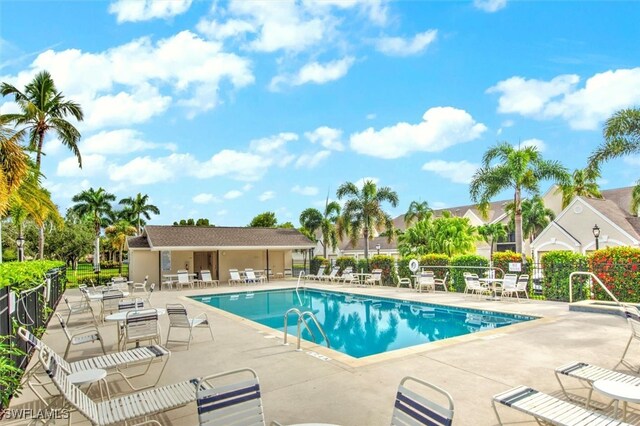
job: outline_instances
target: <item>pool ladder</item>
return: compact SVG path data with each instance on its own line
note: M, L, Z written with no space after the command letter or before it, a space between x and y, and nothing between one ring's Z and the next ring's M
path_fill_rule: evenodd
M305 317L310 318L315 324L325 341L328 348L330 348L330 343L328 338L313 312L307 311L302 312L296 308L290 308L284 315L284 345L288 345L287 341L288 337L287 329L288 323L288 317L291 312L297 314L297 351L301 351L301 325L303 324L311 336L314 342L316 342L315 335L306 322Z

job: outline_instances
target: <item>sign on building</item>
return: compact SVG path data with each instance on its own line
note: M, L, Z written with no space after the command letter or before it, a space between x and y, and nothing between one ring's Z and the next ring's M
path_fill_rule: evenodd
M171 270L171 251L161 251L161 269L164 274L164 272L169 273Z
M519 262L509 262L509 267L508 265L509 272L521 272L522 270L522 264Z

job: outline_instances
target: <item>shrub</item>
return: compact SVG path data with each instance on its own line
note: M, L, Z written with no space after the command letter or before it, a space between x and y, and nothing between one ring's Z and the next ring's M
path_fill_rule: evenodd
M541 261L544 275L543 280L543 294L546 299L569 301L569 277L572 272L577 271L587 271L587 257L581 254L568 251L550 251L543 255ZM575 301L589 298L589 291L582 285L574 285L573 292L573 300ZM586 282L587 277L577 277L574 281L575 284L582 284Z
M321 266L328 266L329 264L328 260L321 256L316 256L310 260L310 274L315 275L317 274L320 267Z
M354 272L359 272L361 271L365 273L369 273L370 271L369 267L369 263L366 259L362 258L364 259L358 259L356 263L355 270Z
M422 266L448 266L450 262L450 258L444 254L428 254L421 257L420 256L419 263ZM434 276L439 279L443 279L447 272L449 268L433 268Z
M14 291L19 291L38 286L44 281L46 274L49 270L64 266L64 262L45 260L39 260L35 261L17 262L0 263L0 288L8 286L11 286Z
M395 285L395 269L394 261L393 257L386 255L376 255L371 258L369 263L371 270L376 269L382 269L381 281L383 285L387 285L391 286Z
M402 278L407 278L411 279L411 275L413 274L410 270L408 266L409 262L412 258L413 257L404 257L397 260L397 271L398 275ZM394 282L396 281L394 278Z
M351 267L355 270L356 266L356 262L355 258L348 256L337 257L335 264L340 267L341 272L342 270L343 272L345 268L350 266Z
M596 251L591 254L588 259L590 270L594 273L619 301L625 302L636 303L640 302L640 249L628 247L612 247ZM602 288L594 282L593 291L595 299L602 300L610 300L610 298Z
M474 254L468 254L464 255L455 256L451 259L450 264L452 266L464 266L487 267L489 266L489 261L485 257ZM478 274L481 271L477 268L452 268L450 276L451 278L451 285L453 286L453 290L459 292L463 292L465 288L465 283L463 275L464 272L469 272Z
M0 336L0 408L4 408L8 407L10 399L14 396L18 396L20 392L21 388L20 384L23 370L16 366L13 358L25 355L22 351L13 344L9 336Z
M515 273L522 274L528 274L532 279L531 275L533 260L530 256L526 258L526 262L522 265L522 255L518 253L511 251L507 251L503 252L494 252L492 259L494 267L499 268L505 273L510 273L509 268L509 263L521 263L521 271Z

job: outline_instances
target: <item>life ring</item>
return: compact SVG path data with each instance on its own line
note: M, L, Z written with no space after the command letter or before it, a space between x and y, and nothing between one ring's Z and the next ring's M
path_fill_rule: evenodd
M408 266L412 273L413 272L417 272L419 269L419 262L415 259L411 259Z

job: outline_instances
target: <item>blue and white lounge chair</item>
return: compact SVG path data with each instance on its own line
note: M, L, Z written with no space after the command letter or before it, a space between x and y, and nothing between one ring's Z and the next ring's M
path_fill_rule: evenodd
M451 426L454 413L454 403L450 394L444 390L434 385L419 379L408 376L402 379L398 388L391 424L392 426L417 425L442 426ZM405 385L406 382L415 382L437 393L447 401L447 405L442 405L424 397L409 389Z

